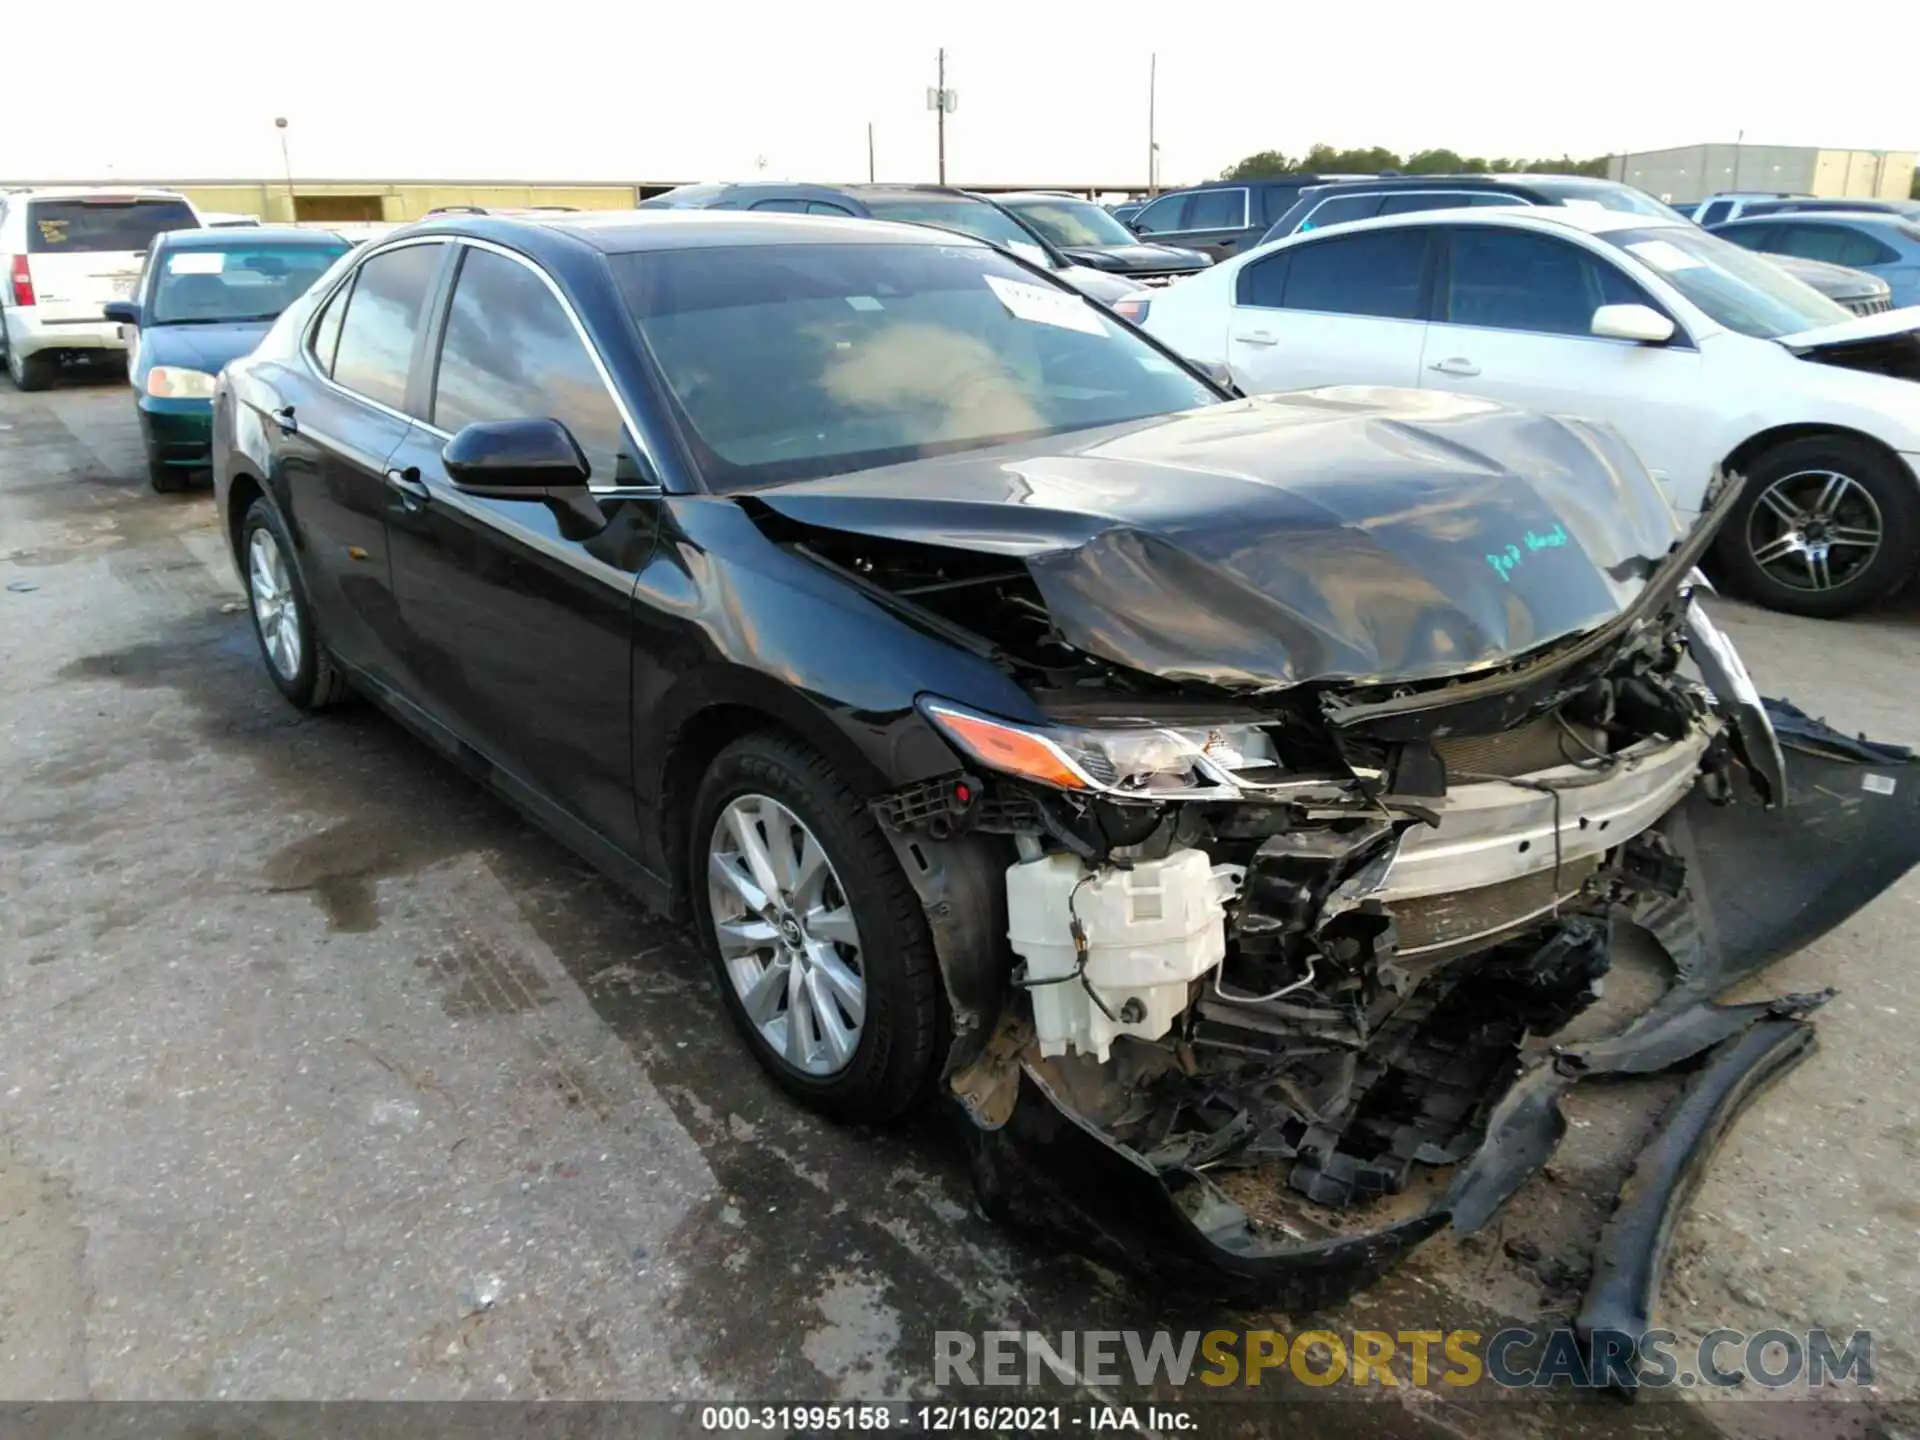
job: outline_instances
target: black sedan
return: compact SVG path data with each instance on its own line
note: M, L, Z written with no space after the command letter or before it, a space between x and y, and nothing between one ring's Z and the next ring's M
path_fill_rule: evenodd
M1202 252L1149 243L1132 234L1112 213L1088 200L1043 193L1014 193L995 196L1002 207L1019 217L1075 262L1149 285L1161 285L1199 272L1212 264L1212 258Z
M744 1043L783 1086L835 1114L881 1120L938 1091L971 1116L976 1178L995 1213L1105 1240L1304 1307L1351 1289L1438 1228L1475 1229L1553 1152L1568 1089L1684 1067L1689 1098L1656 1123L1580 1323L1642 1327L1664 1235L1700 1156L1748 1094L1807 1050L1817 995L1723 1008L1714 994L1853 913L1920 855L1911 758L1763 701L1694 596L1695 563L1739 493L1730 483L1684 533L1640 464L1609 430L1437 392L1334 390L1239 401L1048 275L967 237L874 221L675 211L553 218L447 217L356 250L220 378L214 411L217 496L272 683L301 708L365 694L654 905L694 919ZM1626 932L1651 936L1665 974L1650 1010L1598 984Z

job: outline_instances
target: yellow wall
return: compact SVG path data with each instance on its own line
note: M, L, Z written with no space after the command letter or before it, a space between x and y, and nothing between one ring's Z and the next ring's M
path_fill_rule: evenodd
M398 222L420 218L433 208L449 205L474 205L490 207L569 206L580 209L629 209L635 202L635 190L629 186L566 186L529 184L511 185L316 183L295 181L295 195L302 197L335 195L379 197L383 220ZM177 186L201 210L255 215L270 223L290 219L286 183L269 181L246 185L185 184Z

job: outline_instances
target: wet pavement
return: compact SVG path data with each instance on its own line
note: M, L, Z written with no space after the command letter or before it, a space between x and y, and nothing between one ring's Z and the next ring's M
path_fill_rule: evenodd
M1569 1147L1486 1236L1433 1242L1386 1284L1321 1317L1227 1314L999 1229L976 1213L952 1119L938 1112L886 1133L831 1126L779 1097L731 1034L704 964L689 942L364 705L306 719L284 703L263 674L207 489L164 497L147 489L125 388L82 382L30 397L0 389L0 1399L645 1398L865 1399L929 1394L936 1330L1428 1329L1566 1320L1578 1302L1577 1263L1637 1129L1602 1105L1574 1112ZM1920 883L1911 877L1842 930L1780 967L1761 990L1840 988L1820 1019L1821 1050L1749 1111L1716 1160L1679 1234L1661 1318L1676 1330L1871 1327L1882 1398L1913 1397L1920 1283L1920 1136L1906 1079L1920 991L1907 940L1920 926ZM1881 739L1920 743L1920 605L1826 626L1720 606L1762 688ZM1304 1406L1288 1422L1302 1434L1758 1432L1760 1406L1574 1404L1540 1415L1374 1391L1376 1403Z

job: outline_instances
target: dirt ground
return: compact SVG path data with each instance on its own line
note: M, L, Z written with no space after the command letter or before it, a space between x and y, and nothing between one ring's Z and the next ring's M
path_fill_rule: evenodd
M1222 1315L997 1228L976 1212L951 1120L938 1114L885 1134L830 1127L779 1098L735 1041L692 945L364 706L309 720L283 703L264 677L206 490L164 498L147 489L125 385L84 380L41 395L0 393L0 1399L883 1398L928 1394L937 1330L1263 1326L1297 1333L1311 1317ZM1916 1399L1920 1143L1909 1068L1920 1001L1920 879L1911 876L1846 927L1778 968L1755 993L1836 987L1814 1056L1756 1103L1718 1153L1678 1234L1660 1320L1685 1336L1723 1327L1873 1331L1877 1395L1827 1426L1869 1434L1881 1401ZM1603 1219L1624 1121L1581 1099L1566 1150L1484 1236L1431 1242L1399 1274L1316 1325L1400 1329L1567 1318L1578 1301L1579 1240ZM1877 738L1920 744L1920 604L1840 623L1805 622L1719 605L1761 688ZM1583 1402L1546 1413L1376 1395L1380 1404L1307 1406L1289 1422L1301 1434L1775 1433L1777 1405Z

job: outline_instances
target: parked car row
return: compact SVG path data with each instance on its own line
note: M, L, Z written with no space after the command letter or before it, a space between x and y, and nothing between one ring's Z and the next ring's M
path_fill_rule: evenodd
M1654 1156L1634 1173L1635 1225L1609 1227L1584 1317L1644 1329L1661 1250L1707 1151L1742 1102L1811 1045L1814 995L1722 1008L1711 997L1836 925L1909 870L1920 850L1911 758L1765 702L1696 598L1696 566L1720 527L1795 517L1800 543L1840 557L1894 478L1881 456L1765 437L1748 485L1706 493L1697 388L1734 415L1836 384L1909 385L1817 362L1868 329L1750 254L1676 220L1600 209L1443 210L1303 233L1144 295L1143 331L1008 250L950 229L845 216L656 207L614 217L447 215L351 251L215 382L214 497L272 684L303 710L362 693L650 903L694 924L742 1043L780 1086L830 1114L877 1122L939 1093L973 1121L968 1152L990 1213L1193 1268L1303 1314L1369 1281L1438 1229L1480 1230L1560 1140L1560 1098L1588 1079L1689 1069L1695 1106L1644 1117ZM1661 480L1608 427L1419 387L1431 364L1450 384L1520 376L1550 408L1636 384ZM1215 387L1181 352L1296 365L1295 343L1360 385L1243 399ZM1592 1011L1613 935L1645 924L1649 984Z
M1564 205L1500 209L1472 208L1386 216L1290 235L1164 291L1140 292L1117 309L1190 359L1221 364L1248 394L1347 383L1440 389L1606 421L1619 428L1680 514L1701 514L1716 474L1739 470L1750 482L1718 541L1718 565L1760 603L1802 615L1839 616L1895 591L1911 576L1920 545L1920 391L1920 312L1854 316L1759 257L1676 216Z

